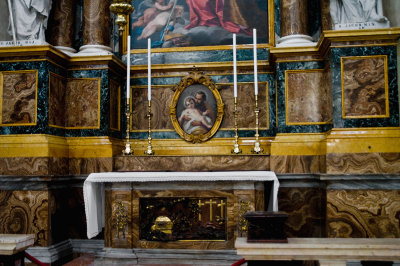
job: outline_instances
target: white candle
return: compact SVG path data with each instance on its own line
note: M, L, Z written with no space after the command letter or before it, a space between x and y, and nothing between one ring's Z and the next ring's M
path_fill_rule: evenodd
M253 48L254 66L254 85L255 95L258 95L258 85L257 62L257 35L255 27L253 30Z
M148 38L148 49L147 53L148 57L148 101L151 101L151 40L152 39Z
M129 100L130 96L130 59L131 41L131 37L132 36L128 35L127 44L127 55L126 59L127 65L127 81L126 85L127 93L127 97Z
M236 53L236 34L233 34L233 68L234 90L234 98L238 97L237 96L237 70Z

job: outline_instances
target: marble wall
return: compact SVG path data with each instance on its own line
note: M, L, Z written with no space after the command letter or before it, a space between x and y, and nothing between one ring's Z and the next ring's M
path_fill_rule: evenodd
M326 218L327 234L328 237L343 237L366 238L400 238L399 222L400 208L400 194L399 190L383 190L379 189L369 190L360 190L332 190L327 191L327 214Z
M35 234L35 245L43 246L47 246L51 244L50 225L50 219L49 214L53 206L52 205L49 198L49 193L46 191L20 191L16 190L12 191L4 190L0 190L0 223L1 227L0 232L7 234Z

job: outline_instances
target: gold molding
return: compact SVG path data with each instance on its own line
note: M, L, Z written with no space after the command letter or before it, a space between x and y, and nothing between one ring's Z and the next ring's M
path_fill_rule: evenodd
M326 155L326 133L278 133L271 143L271 155Z
M316 122L289 122L288 107L288 84L287 82L289 73L299 73L316 72L320 72L324 73L327 69L298 69L294 70L285 70L285 115L286 125L319 125L332 124L332 121Z
M389 108L389 102L388 71L388 62L387 55L372 55L370 56L349 56L341 57L341 87L342 111L342 117L343 119L372 118L386 118L390 117ZM344 85L344 65L343 60L346 59L365 59L368 58L383 58L384 60L384 68L385 90L385 115L367 115L349 116L345 114L345 98L344 94L345 90Z
M208 76L203 74L202 72L195 71L190 73L186 76L181 79L181 80L173 89L175 92L172 98L171 103L169 107L170 110L169 115L176 132L185 140L193 143L202 142L209 140L217 131L222 123L222 119L224 114L224 105L221 97L215 84L212 79ZM210 90L216 102L217 113L214 121L212 126L207 132L203 133L196 134L188 133L183 129L178 121L177 116L177 106L181 95L185 90L194 85L203 85L206 89ZM203 92L204 96L207 95Z
M33 126L37 125L37 111L38 91L38 69L33 69L31 70L25 70L5 71L0 71L0 73L2 73L1 77L2 81L1 80L0 97L1 102L0 105L0 126L8 126L6 127L13 126ZM34 122L32 123L20 123L8 124L4 124L2 120L3 112L3 96L4 90L3 92L4 86L4 73L17 73L15 72L24 73L34 73L36 74L35 81L36 88L35 89L35 93Z
M5 157L68 157L68 147L65 138L56 136L41 134L22 134L20 135L2 135L0 139L0 151L1 149L0 157L4 158Z
M214 138L204 142L194 144L181 139L152 139L152 147L157 150L157 156L198 156L221 155L227 155L231 156L232 144L232 138L220 138L216 139ZM253 136L248 138L240 138L238 142L242 150L241 155L246 155L259 156L254 154L250 151L254 146L254 140ZM134 156L145 156L143 152L147 150L148 143L147 139L133 139L131 140L134 151ZM260 138L259 140L262 148L268 153L270 150L270 144L273 138Z
M332 129L330 133L327 137L327 153L374 153L378 152L396 153L400 153L400 128L389 128L348 128Z

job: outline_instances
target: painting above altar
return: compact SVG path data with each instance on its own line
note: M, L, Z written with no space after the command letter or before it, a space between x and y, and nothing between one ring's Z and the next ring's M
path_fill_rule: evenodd
M260 0L237 0L233 1L213 0L137 0L131 2L135 9L131 15L129 21L129 33L132 37L132 41L131 45L132 49L147 48L147 39L151 37L152 43L152 47L157 48L202 46L224 45L228 45L232 44L232 34L237 33L237 44L247 44L252 43L252 29L256 27L258 34L258 43L268 43L270 38L268 32L268 9L270 1Z

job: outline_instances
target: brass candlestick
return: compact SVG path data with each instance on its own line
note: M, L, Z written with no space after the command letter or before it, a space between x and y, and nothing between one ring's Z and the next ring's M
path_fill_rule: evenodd
M110 11L117 15L115 22L119 27L119 53L122 54L122 44L124 28L125 26L128 22L127 18L134 10L133 6L130 4L131 0L113 0L113 3L109 6ZM128 35L129 33L129 28L128 30Z
M254 153L259 154L263 152L263 148L260 147L259 139L259 135L258 131L259 127L259 120L258 118L260 110L259 111L258 104L258 95L255 95L255 111L254 111L256 115L256 128L254 148L252 149L252 153Z
M125 149L122 150L123 155L131 155L133 154L133 150L131 149L130 138L130 118L131 114L130 109L130 98L127 98L127 106L126 113L127 121L126 138L125 145Z
M148 121L148 143L147 150L145 152L146 155L154 155L154 150L153 152L152 148L151 139L152 141L151 134L151 115L152 117L151 108L151 100L149 100L148 103L148 115L147 113Z
M239 148L238 139L238 131L237 116L238 112L237 107L237 97L234 97L234 117L235 135L235 140L234 149L231 150L231 153L238 154L239 154L243 151Z

